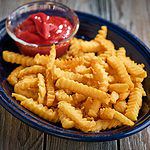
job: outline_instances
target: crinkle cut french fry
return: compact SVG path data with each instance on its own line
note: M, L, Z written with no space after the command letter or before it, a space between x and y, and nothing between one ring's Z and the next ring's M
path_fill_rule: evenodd
M79 65L83 65L86 64L86 60L82 57L74 57L76 58L64 59L66 60L61 59L60 61L60 59L56 59L55 62L56 67L61 68L59 69L65 70L69 69L70 71L70 68L72 72L75 68L76 67Z
M56 56L56 52L55 45L52 45L49 57L49 61L47 65L46 74L46 85L47 93L46 104L48 107L52 106L53 103L55 99L55 90L53 81L54 71L54 65Z
M76 107L70 106L72 105L64 101L62 101L58 103L58 108L62 111L63 111L64 114L69 118L75 122L75 126L76 126L81 130L86 132L91 130L92 127L95 126L96 122L95 124L95 121L88 121L87 118L83 118L82 114L79 113L75 108Z
M56 56L56 52L55 45L52 45L51 48L50 55L48 57L48 62L46 66L47 70L46 68L46 87L47 93L46 102L46 106L50 107L50 105L51 107L55 99L55 92L53 80L54 70L54 65Z
M142 93L142 96L146 96L146 93L143 87L142 83L135 83L135 88L137 88L141 89Z
M110 49L108 48L110 47L106 48L109 49L107 50L100 54L99 55L102 59L102 60L106 61L107 58L111 56L115 56L116 55L116 51L114 49Z
M120 121L122 124L132 126L134 125L134 122L129 119L121 113L117 111L115 111L114 118Z
M135 88L130 94L129 99L127 103L127 108L125 114L125 116L132 120L132 121L136 121L138 116L139 111L142 105L142 93L141 89L137 88Z
M69 60L65 59L61 59L57 58L55 61L55 66L63 70L67 70L66 69L70 68L70 64L72 61L72 59ZM69 63L68 64L68 62L69 62ZM68 66L69 64L69 67Z
M13 97L17 98L15 99L19 101L24 101L28 99L28 98L22 95L16 93L12 93L12 97Z
M134 125L134 122L133 122L125 116L117 111L113 109L109 108L102 108L104 109L100 109L100 118L107 119L111 119L109 120L114 119L116 119L121 122L121 123L125 125L132 126Z
M26 56L16 53L8 51L3 51L3 59L7 62L13 63L20 64L23 66L30 66L35 65L35 63L33 57Z
M56 56L56 52L55 45L53 45L52 44L50 53L49 57L49 61L47 65L47 69L52 72L54 67L55 60Z
M104 68L103 67L103 66L96 62L95 61L92 65L92 67L94 70L94 75L95 73L94 78L100 82L99 87L99 89L105 92L109 91L108 90L108 84L109 86L108 79L108 73L106 73Z
M85 100L85 96L81 94L76 93L72 95L68 95L64 90L57 90L55 93L55 95L58 101L65 101L72 104L74 106L75 106L84 101Z
M97 42L93 40L89 41L82 41L80 42L81 48L82 51L85 52L97 52L101 50L100 44Z
M91 74L86 74L88 75L85 74L82 82L79 83L85 84L90 87L92 87L98 89L99 85L99 82L93 79L95 78L91 77L94 76ZM99 88L99 90L100 90L100 89ZM91 76L91 75L92 75L92 76Z
M83 57L74 57L76 58L64 59L55 59L55 65L61 69L64 69L62 70L67 69L74 68L79 65L83 65L85 61ZM41 65L46 66L49 61L49 59L48 55L43 55L37 54L34 58L34 60L37 65Z
M100 35L104 38L106 38L107 34L107 26L101 26L101 28L98 32L99 36Z
M142 67L138 65L128 57L124 57L123 61L128 72L130 74L133 76L135 76L143 78L147 77L147 73Z
M73 100L72 96L67 94L64 90L57 90L55 93L55 95L58 101L67 101L68 103L72 103L73 101Z
M43 104L38 104L37 101L33 101L33 100L31 97L30 99L25 97L18 94L12 94L12 96L13 96L18 100L22 102L20 104L25 107L25 108L29 110L35 114L49 121L56 122L58 121L58 117L57 112L52 110L53 109L48 109L47 107L42 105Z
M9 75L7 78L7 80L10 84L14 86L18 81L18 75L20 71L25 67L22 66L18 66L20 67L15 68Z
M67 78L68 79L74 80L80 82L82 82L84 77L84 76L80 74L67 71L62 70L59 68L54 68L54 77L57 79L63 77Z
M88 96L93 98L94 99L98 99L102 102L105 103L109 103L110 99L109 99L107 94L104 92L92 87L88 87L88 86L81 83L75 82L75 81L63 78L59 78L61 79L58 79L56 83L56 87L64 89L69 89L70 91L74 91L73 92L82 94L88 97Z
M84 64L84 58L82 57L74 57L76 58L64 59L55 59L55 63L56 67L57 67L64 70L66 69L75 68L76 66ZM49 56L47 55L43 55L37 54L34 58L34 60L38 66L39 65L46 66L48 64L49 60Z
M109 69L109 65L100 57L100 55L95 58L98 60L96 60L99 64L103 66L106 71Z
M80 44L81 40L76 39L78 38L74 38L71 40L71 44L68 52L67 51L68 55L75 56L81 55L79 54L84 52L81 51L81 45Z
M117 128L116 127L121 125L121 122L115 119L109 120L100 120L100 119L96 121L96 124L92 129L93 132L99 132L99 131L113 128Z
M73 121L69 118L65 116L67 115L63 115L65 114L59 109L58 110L58 114L60 122L61 120L62 127L66 129L73 128L75 126L74 121Z
M115 119L112 119L110 124L109 124L107 128L109 129L119 126L123 125L122 124L121 122Z
M115 52L114 48L114 44L109 40L106 40L101 34L97 34L94 40L100 44L101 50L100 49L99 53L103 53L105 51L114 51Z
M86 66L82 65L80 65L75 68L75 72L81 74L91 74L91 68L86 68Z
M41 74L45 73L45 67L38 65L32 65L34 66L27 67L21 70L18 75L18 78L21 78L26 75L32 74L43 73Z
M97 39L98 35L99 36L104 39L106 39L107 33L107 27L105 26L101 26L101 29L99 30L98 31L97 35L96 35L94 40Z
M46 89L45 80L43 75L39 73L38 76L38 100L37 98L38 103L43 104L44 104L44 100L46 95Z
M103 51L98 52L98 54L105 62L106 60L106 58L111 56L116 55L116 51L113 43L112 42L112 41L104 39L102 35L98 34L95 38L96 41L99 42L103 50Z
M130 77L129 74L128 74L126 69L123 63L115 56L110 56L112 57L108 57L107 60L107 61L111 67L115 70L118 75L119 78L122 83L127 83L128 84L130 89L133 89L134 85L132 82Z
M48 107L52 106L53 103L55 99L55 91L54 84L52 78L51 71L50 73L47 69L46 71L46 85L47 93L46 104Z

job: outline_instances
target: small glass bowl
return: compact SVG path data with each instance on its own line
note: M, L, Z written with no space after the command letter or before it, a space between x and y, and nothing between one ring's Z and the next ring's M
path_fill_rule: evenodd
M14 29L26 19L29 15L34 14L40 12L42 12L50 16L57 16L62 17L68 19L71 23L73 27L72 32L69 37L57 43L55 43L56 45L56 49L57 57L58 57L64 54L67 50L70 44L70 41L74 36L77 32L79 27L79 20L75 12L66 6L60 3L54 2L42 1L38 1L40 2L34 2L28 3L24 5L19 7L15 10L7 17L6 22L6 28L7 32L11 38L15 41L19 49L22 54L30 56L34 56L38 53L43 54L49 54L50 50L50 46L53 44L46 45L42 44L34 44L26 42L16 37L15 32L14 34Z

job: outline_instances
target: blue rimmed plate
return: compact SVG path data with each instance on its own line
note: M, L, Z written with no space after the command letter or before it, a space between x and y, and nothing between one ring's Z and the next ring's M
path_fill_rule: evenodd
M127 31L105 20L95 16L85 13L77 12L80 20L80 27L77 36L84 38L88 40L92 38L96 35L97 31L102 25L106 25L108 28L108 39L112 40L116 46L116 48L123 46L127 49L127 55L131 57L134 60L139 63L144 63L146 67L145 67L148 73L148 77L144 80L144 87L147 93L147 97L144 98L142 107L139 115L138 120L133 127L122 127L115 129L101 132L97 133L84 133L80 131L74 130L67 130L62 128L59 124L55 125L48 122L35 115L21 106L20 106L18 102L11 97L11 92L12 94L13 89L6 80L6 78L10 72L16 65L7 63L2 60L2 52L4 49L17 51L17 48L11 38L7 34L5 28L5 20L0 22L0 104L13 115L19 119L32 127L42 131L49 134L70 139L81 141L106 141L118 139L134 134L140 131L150 125L150 50L145 46L143 42L142 42L133 35Z

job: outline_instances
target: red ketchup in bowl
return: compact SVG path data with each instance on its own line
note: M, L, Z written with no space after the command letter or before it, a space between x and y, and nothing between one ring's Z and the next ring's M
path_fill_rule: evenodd
M26 55L33 56L38 53L43 54L49 54L50 48L48 45L58 43L66 39L71 35L73 26L72 25L67 19L62 17L56 16L49 16L44 13L40 12L40 13L33 14L31 15L18 26L16 27L15 32L16 37L28 43L33 44L37 44L37 47L32 47L28 45L23 45L19 43L17 43L22 53ZM56 49L57 57L63 55L68 48L69 46L69 41L66 41L56 45Z

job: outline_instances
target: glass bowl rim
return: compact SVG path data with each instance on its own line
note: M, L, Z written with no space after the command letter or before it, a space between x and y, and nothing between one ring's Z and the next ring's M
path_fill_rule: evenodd
M72 9L65 5L61 3L53 1L36 1L32 2L26 3L18 7L11 12L6 19L5 24L6 30L8 34L14 41L26 46L35 47L49 47L54 44L57 44L55 45L59 44L69 41L70 39L74 37L74 36L77 32L79 28L79 19L77 15L73 10L74 9ZM9 30L8 25L8 21L10 21L11 15L17 11L17 10L29 5L30 4L34 4L36 3L42 3L46 4L47 3L57 5L60 7L62 7L69 10L75 18L75 26L73 28L72 32L69 37L62 40L58 42L50 44L37 44L25 42L26 41L19 39L21 38L16 37L16 35L12 32Z

